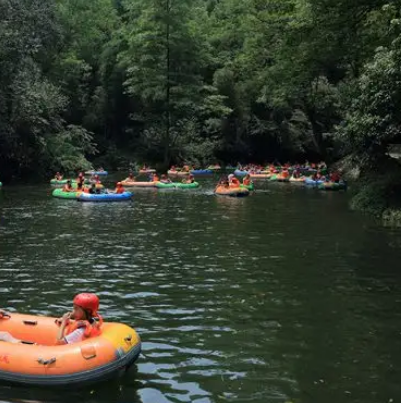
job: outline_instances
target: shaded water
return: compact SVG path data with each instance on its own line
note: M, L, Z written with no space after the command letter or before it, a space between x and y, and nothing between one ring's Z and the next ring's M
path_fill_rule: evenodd
M149 403L183 402L328 403L353 402L369 403L401 401L401 293L399 288L401 232L395 229L386 229L347 210L346 194L325 193L286 184L263 185L252 197L241 199L219 198L212 195L212 182L205 181L200 191L137 190L132 203L93 205L51 198L49 186L3 188L0 197L0 306L13 310L38 314L60 315L69 308L74 294L83 291L95 291L101 299L101 311L107 319L124 322L136 328L143 339L143 354L133 368L121 379L81 390L54 391L43 389L0 386L0 402L16 402L25 400L69 402L78 400L88 402Z

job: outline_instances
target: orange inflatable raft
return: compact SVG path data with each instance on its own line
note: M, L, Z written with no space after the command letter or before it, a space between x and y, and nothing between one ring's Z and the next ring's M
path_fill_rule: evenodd
M227 188L223 186L218 186L215 191L215 194L221 196L240 197L244 197L249 195L250 194L249 190L243 187L232 188L234 187Z
M59 328L56 322L56 318L17 314L10 314L10 317L0 318L0 331L6 331L16 338L22 340L22 343L14 344L7 342L0 342L0 380L16 383L32 385L57 385L91 383L110 378L122 372L135 362L141 352L141 341L135 330L126 325L118 323L103 323L100 336L89 338L75 344L55 345L56 338Z
M158 182L153 182L135 181L121 181L122 185L126 187L156 187L156 183Z

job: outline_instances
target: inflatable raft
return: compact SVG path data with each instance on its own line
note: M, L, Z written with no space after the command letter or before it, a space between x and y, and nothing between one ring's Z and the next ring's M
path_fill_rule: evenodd
M323 190L327 190L325 191L332 190L330 191L342 190L346 189L346 183L343 181L339 181L341 182L325 182L318 185L318 189Z
M192 189L200 187L198 182L188 183L181 183L177 182L167 183L157 182L156 185L157 188L164 189L172 188L179 189Z
M140 169L139 172L141 174L143 174L156 173L156 169Z
M304 183L305 185L310 186L317 186L324 183L324 181L320 180L314 180L310 178L305 178Z
M124 187L140 187L145 188L143 187L150 188L150 187L152 188L156 187L157 182L153 182L135 181L123 181L121 182Z
M132 194L131 192L126 192L119 194L111 193L95 194L81 193L77 199L78 201L85 202L116 202L127 201L131 200Z
M59 328L56 322L56 318L17 314L11 314L11 316L0 319L0 331L7 331L14 337L23 341L19 344L13 344L6 342L0 342L0 380L28 385L69 385L91 383L110 378L131 366L139 356L141 349L141 341L135 330L126 325L118 323L103 323L100 336L89 338L75 344L55 345L55 342Z
M215 194L220 196L239 197L245 197L249 195L250 194L249 190L246 189L242 187L234 188L228 188L221 186L220 186L216 188L215 193Z
M190 172L182 171L168 170L168 175L173 176L186 176L190 174Z
M272 176L272 174L270 173L251 173L250 175L251 179L270 179Z
M108 171L86 171L85 174L88 175L95 176L93 175L104 176L108 175Z
M292 183L303 183L305 182L305 178L303 177L296 178L294 177L290 177L289 181Z
M213 170L207 169L199 169L195 170L191 170L190 173L193 175L208 175L213 174Z
M234 175L240 177L245 176L249 173L248 171L238 170L240 169L235 169L234 174Z
M77 197L83 192L66 192L61 189L56 189L52 192L52 196L57 198L68 199L77 199Z
M254 191L254 184L252 183L249 185L247 185L241 184L241 187L250 191Z

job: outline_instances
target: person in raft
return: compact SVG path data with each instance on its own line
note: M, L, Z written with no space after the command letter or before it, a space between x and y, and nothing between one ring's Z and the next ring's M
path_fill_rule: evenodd
M61 181L63 179L63 175L60 174L60 172L58 172L55 174L55 178L53 178L59 181Z
M86 338L93 337L100 335L103 321L102 317L98 314L99 304L99 299L95 294L89 293L82 293L75 296L73 302L73 311L65 314L55 322L59 325L59 328L55 344L58 345L70 344L80 342ZM14 338L9 332L0 332L0 341L3 341L18 344L16 343L21 343L21 340ZM0 318L9 316L4 310L0 310Z
M161 177L160 182L166 184L172 183L172 181L166 176L168 175L162 174Z
M63 188L63 192L72 192L75 190L72 187L71 180L68 180L66 184L65 184Z
M117 182L116 187L114 193L117 194L121 194L125 192L125 190L121 182Z
M136 179L133 173L131 172L130 171L129 176L123 181L130 182L135 182L136 180Z
M246 174L243 180L243 185L248 186L250 186L252 182L250 174Z
M195 182L194 176L191 174L190 174L187 179L183 179L182 182L182 183L186 184L190 184Z
M228 176L229 182L229 186L233 188L237 188L240 187L240 181L233 175L235 174L231 174Z

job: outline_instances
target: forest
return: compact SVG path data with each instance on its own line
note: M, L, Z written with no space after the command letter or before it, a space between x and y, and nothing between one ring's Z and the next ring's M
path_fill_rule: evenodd
M155 164L159 167L189 162L200 166L217 161L228 164L247 162L323 160L354 172L359 187L351 204L363 210L382 213L397 205L401 186L401 170L397 161L388 156L388 146L401 143L401 1L369 0L5 0L0 0L0 174L4 181L50 176L54 171L72 171L95 163L113 169L135 162Z

